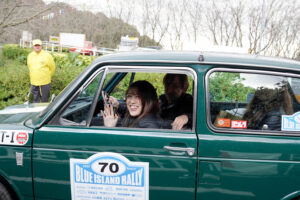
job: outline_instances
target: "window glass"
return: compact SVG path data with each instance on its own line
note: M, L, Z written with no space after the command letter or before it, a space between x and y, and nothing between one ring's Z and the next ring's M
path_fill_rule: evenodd
M105 110L104 106L97 106L90 126L120 127L135 128L168 129L173 128L172 123L177 116L186 115L185 122L182 127L178 127L178 130L192 129L193 101L192 93L193 89L193 80L190 76L182 74L185 78L183 80L185 84L181 84L181 80L175 87L172 83L172 89L168 89L176 93L171 99L167 99L165 93L164 78L167 73L129 72L115 72L113 73L108 73L104 81L104 85L102 89L105 93L105 99L109 100L106 105L114 107L110 110ZM103 103L99 97L99 104ZM111 119L109 123L107 118ZM113 114L109 113L113 110ZM166 111L165 108L169 108Z
M299 87L300 79L288 77L263 74L226 72L215 72L209 75L209 91L210 111L211 123L216 127L230 129L243 129L269 131L293 131L300 130L300 121L295 120L300 109L298 101Z
M292 89L296 100L297 100L298 103L300 103L300 79L296 78L290 78L288 79L290 86L291 84L291 89Z
M62 114L59 120L59 124L64 125L86 125L87 119L89 115L89 113L94 97L99 86L100 81L103 73L101 73L95 77L82 91L81 93L76 96L76 97Z

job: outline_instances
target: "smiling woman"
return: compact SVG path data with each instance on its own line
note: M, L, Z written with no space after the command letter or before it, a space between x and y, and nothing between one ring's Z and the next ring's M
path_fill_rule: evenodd
M159 106L157 94L154 87L150 83L146 81L136 81L130 85L126 92L126 106L127 110L124 118L122 121L122 126L126 127L143 128L160 128L161 126L160 124L161 120L159 116ZM119 117L114 111L113 106L109 104L105 104L104 111L101 111L104 121L104 125L108 127L116 127Z

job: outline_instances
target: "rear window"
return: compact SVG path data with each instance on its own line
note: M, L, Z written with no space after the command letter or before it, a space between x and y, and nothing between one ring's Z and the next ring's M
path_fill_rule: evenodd
M273 74L262 74L255 72L248 72L215 71L208 75L208 92L209 109L210 113L209 118L210 123L213 128L218 128L232 130L244 130L271 131L300 131L300 108L299 104L300 98L300 79L296 77L283 76L272 73Z

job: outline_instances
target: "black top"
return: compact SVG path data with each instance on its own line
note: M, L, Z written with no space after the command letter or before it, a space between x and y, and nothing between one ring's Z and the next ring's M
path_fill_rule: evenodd
M277 108L267 113L262 117L261 117L253 128L254 129L262 130L264 127L262 126L266 125L266 130L275 130L279 131L281 130L281 126L282 116L283 115L286 113L279 108Z
M150 114L146 115L137 122L134 126L134 128L156 128L158 129L162 127L161 120L162 122L162 120L158 114ZM136 118L134 117L130 117L129 121L129 125L130 124L134 122ZM123 125L128 127L130 126L128 125Z
M192 128L192 124L193 104L193 96L189 94L184 93L177 99L175 103L171 104L169 104L165 95L166 94L164 94L159 97L160 103L160 107L161 117L165 120L170 120L172 121L177 117L181 115L186 114L188 117L188 121L187 128Z

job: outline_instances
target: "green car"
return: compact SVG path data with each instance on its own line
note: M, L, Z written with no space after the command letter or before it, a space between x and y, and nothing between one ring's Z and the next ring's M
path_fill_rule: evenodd
M251 55L189 52L157 52L140 52L120 53L99 57L86 69L48 105L31 104L11 107L0 111L0 199L23 199L146 200L179 200L226 199L230 200L265 199L293 200L300 199L300 63L295 61ZM181 92L191 97L190 103L172 101L182 107L188 107L192 110L186 114L186 120L181 128L174 128L174 119L163 118L161 110L157 112L151 122L160 126L125 126L123 121L129 113L138 125L142 119L131 114L139 109L146 110L146 101L141 100L137 107L128 104L129 99L143 99L139 92L132 95L129 88L135 83L140 81L149 83L155 88L157 100L164 95L166 88L165 77L169 74L185 74L189 83ZM108 119L115 119L113 126L108 124ZM113 105L112 98L117 105ZM144 120L143 124L149 123Z

